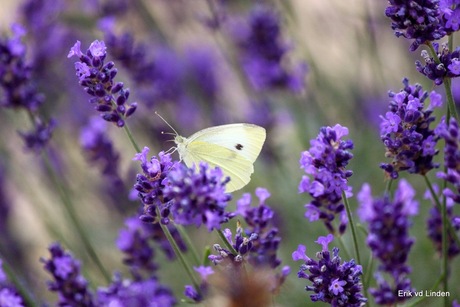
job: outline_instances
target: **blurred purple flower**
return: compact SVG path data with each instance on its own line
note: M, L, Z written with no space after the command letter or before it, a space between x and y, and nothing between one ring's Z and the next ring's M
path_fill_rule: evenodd
M49 248L51 256L49 259L41 258L41 262L43 262L45 270L52 275L53 281L48 281L48 289L53 292L57 292L59 299L58 304L64 306L88 306L86 307L96 306L93 300L93 295L88 288L88 283L85 278L81 275L80 268L80 262L62 248L59 243L53 243Z
M367 300L362 294L362 285L359 278L362 274L362 269L361 265L357 265L354 260L341 263L341 259L339 256L339 249L334 247L331 255L328 249L328 245L333 239L332 233L326 237L320 237L316 242L322 245L322 251L316 254L318 261L310 258L305 254L306 250L305 246L299 245L298 249L292 253L292 257L294 261L303 260L305 263L301 265L298 274L298 278L309 279L313 285L305 287L306 291L311 291L315 293L310 295L311 300L314 302L320 301L328 303L334 306L362 306Z
M451 33L459 30L460 26L460 5L459 1L455 0L439 0L439 8L441 13L441 17L440 21L446 31L447 34L451 34Z
M125 225L127 228L120 230L116 245L125 255L123 262L130 267L130 271L135 280L142 280L142 273L146 273L149 277L153 275L159 266L154 262L154 249L149 244L149 234L147 230L149 224L145 224L136 217L132 218L125 219ZM146 225L145 230L144 225Z
M175 256L174 252L169 242L165 236L159 224L150 224L142 222L138 217L130 217L125 220L125 224L126 228L120 230L116 245L125 255L123 262L130 267L130 270L135 280L140 280L144 276L153 276L158 266L154 261L155 249L151 243L156 242L164 252L169 260L174 260ZM187 248L176 228L171 224L167 225L171 234L182 252L186 252Z
M85 54L81 53L79 40L70 50L67 57L77 56L81 62L75 62L75 67L80 84L89 95L94 96L88 101L93 104L96 104L95 109L103 114L101 115L104 120L111 122L120 127L124 127L126 118L132 115L135 111L137 107L137 103L126 104L130 94L129 89L125 89L122 82L114 83L114 79L117 73L113 62L104 63L106 56L106 47L104 41L97 41L92 42Z
M380 167L393 179L398 178L399 172L407 170L410 173L425 174L432 169L439 166L433 162L433 158L438 152L435 147L439 138L428 125L436 119L431 115L434 109L441 106L441 96L434 91L429 94L418 84L410 86L408 78L403 78L404 89L397 93L389 91L389 97L392 99L389 104L389 112L386 113L386 117L381 117L382 121L381 126L381 139L386 148L385 156L392 159L392 163L381 163ZM431 103L424 109L424 102L430 96Z
M302 63L292 67L287 67L286 62L287 62L286 55L289 50L288 45L284 42L282 37L280 16L271 8L264 6L256 5L251 11L245 20L235 20L229 23L230 27L230 32L235 42L238 46L240 50L240 61L246 75L254 89L258 91L262 91L270 89L286 89L295 92L301 92L304 88L304 80L306 72L306 65Z
M208 278L208 276L214 274L214 270L210 267L206 266L202 266L198 267L193 267L196 272L200 274L201 280L199 287L200 287L200 292L197 291L193 286L189 285L185 285L184 295L189 298L196 303L200 302L203 300L209 289Z
M100 24L105 36L105 42L111 51L111 55L125 68L132 77L136 85L139 96L150 106L156 106L161 103L173 101L179 101L185 94L182 88L184 76L182 61L173 50L164 46L159 46L143 44L135 44L135 39L134 35L128 32L121 34L116 34L114 28L113 18L107 18L101 20Z
M348 178L352 176L352 171L344 169L350 160L354 156L348 151L354 148L352 140L342 140L342 137L348 135L348 128L337 125L333 127L322 127L319 134L316 139L310 140L311 148L307 151L302 152L300 161L300 165L308 176L303 176L298 188L300 193L308 193L313 199L310 203L305 205L306 210L305 217L312 221L321 219L331 233L335 232L332 222L337 214L341 214L344 210L344 206L342 202L342 192L348 197L352 196L351 187L347 185ZM346 225L339 225L340 231L345 231Z
M443 233L442 216L435 203L429 190L427 190L424 195L424 198L430 200L432 204L432 207L429 212L429 215L426 222L427 228L428 236L433 243L440 256L442 253L442 239ZM447 212L447 217L450 221L453 227L453 229L457 231L460 230L460 216L454 215L453 208L454 203L451 198L447 198L446 208ZM456 256L460 253L460 247L458 246L451 233L449 231L447 241L448 246L447 249L449 258L452 258ZM438 185L434 185L433 188L436 193L439 191Z
M26 63L26 47L21 41L21 37L25 34L25 30L19 25L12 25L13 36L10 38L0 38L0 106L4 107L24 110L30 114L33 119L33 123L34 127L29 131L25 132L18 132L25 142L26 148L34 152L38 152L43 149L51 138L55 125L55 121L51 119L48 123L40 117L37 112L39 107L44 101L44 96L38 92L36 86L32 80L32 66Z
M33 112L37 110L39 106L43 103L44 99L43 95L38 92L35 85L31 80L32 66L26 63L26 46L22 43L21 38L25 33L23 28L18 25L12 25L13 36L9 38L5 37L0 37L0 82L2 90L2 95L0 101L0 106L11 108L20 108Z
M101 166L103 175L110 179L111 184L118 186L122 185L122 180L119 174L119 161L120 155L115 150L112 142L107 134L107 126L105 121L98 117L92 117L86 126L81 129L80 136L80 144L85 154L88 161L93 164Z
M173 306L177 303L171 290L163 285L154 277L143 280L136 281L122 280L121 276L116 275L112 284L107 288L99 288L97 294L97 306L106 307L118 306L141 307L155 307L160 306L168 307Z
M449 188L447 188L442 192L445 196L451 199L458 204L460 203L460 162L459 158L460 154L460 137L458 124L455 118L451 117L448 126L443 119L434 132L445 141L444 154L444 164L446 168L446 172L438 172L437 177L447 181L453 185Z
M180 225L195 225L198 227L204 224L208 230L219 229L221 224L226 222L235 215L225 211L229 200L231 199L231 195L225 192L225 186L230 178L225 178L222 172L219 168L212 168L205 163L201 162L197 168L189 168L182 164L179 164L169 172L167 177L168 183L163 190L165 198L170 199L172 203L170 210L175 222Z
M406 264L410 250L414 242L414 238L409 237L410 217L418 213L418 202L413 199L415 192L406 180L402 179L399 183L392 202L387 195L380 199L372 199L371 190L368 184L364 185L357 197L360 204L358 215L362 221L368 223L369 231L367 239L367 244L370 248L374 257L380 260L380 264L376 276L378 288L369 289L371 293L375 298L377 304L393 304L405 301L407 297L397 295L398 291L413 291L410 280L407 276L411 271L410 267ZM382 273L386 273L393 279L390 287L388 283L381 277Z
M54 130L57 125L55 119L50 119L49 122L45 122L41 121L39 117L35 118L34 129L26 132L19 132L19 134L23 139L25 143L27 149L37 153L41 151L47 144L51 138Z
M389 5L385 11L385 15L392 20L392 28L397 37L401 36L409 40L413 40L409 51L415 51L419 45L423 44L427 41L434 41L439 39L446 35L446 33L440 21L441 17L438 2L440 0L388 0Z
M2 259L0 259L0 306L11 307L23 307L25 306L22 298L19 294L15 287L8 282L7 277L3 270L3 266Z

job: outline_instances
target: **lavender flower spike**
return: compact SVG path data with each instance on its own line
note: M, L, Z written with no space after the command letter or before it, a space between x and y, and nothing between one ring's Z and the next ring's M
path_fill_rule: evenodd
M419 45L423 44L428 41L433 41L442 38L446 33L441 22L441 13L439 9L439 0L388 0L389 5L385 11L386 16L392 20L392 29L395 30L395 35L398 37L402 36L413 41L410 47L410 51L415 51Z
M158 157L154 156L149 159L147 157L150 150L148 147L144 147L141 153L137 153L133 160L137 160L141 162L142 173L137 174L134 189L138 191L138 196L144 206L144 214L139 218L145 222L153 222L158 218L164 225L169 223L170 206L168 198L164 196L163 188L165 188L167 181L167 174L178 165L178 161L173 161L170 155L163 152L158 153ZM159 210L161 216L157 216L157 209Z
M216 229L220 229L220 225L227 221L235 215L225 211L228 201L231 199L231 195L225 192L225 186L230 178L225 178L220 168L212 168L202 161L197 168L189 168L182 164L178 164L175 168L170 171L167 178L168 183L163 190L164 196L172 201L170 209L175 222L182 225L195 225L198 227L205 224L209 231Z
M362 286L359 275L362 275L362 266L355 264L354 260L341 263L341 259L339 256L339 249L334 247L331 254L328 249L328 244L334 239L330 233L327 237L319 237L316 242L322 245L322 251L316 254L318 261L311 259L305 254L306 250L305 246L301 245L292 255L294 261L303 260L305 263L301 265L298 274L298 278L308 279L312 282L312 286L306 286L305 290L315 292L309 296L313 302L322 301L330 304L333 306L361 306L368 300L361 294Z
M309 204L305 205L306 210L305 217L312 221L321 219L331 233L336 232L332 222L337 214L341 215L341 224L339 228L340 233L345 232L347 220L342 215L346 214L344 208L342 201L342 191L348 197L352 196L351 187L347 185L348 178L352 176L352 171L344 169L353 156L348 150L353 149L353 141L341 139L348 134L348 128L342 126L338 124L333 127L322 127L317 138L310 141L311 146L309 150L301 153L300 165L308 176L303 176L298 189L300 193L308 193L313 199Z
M436 119L432 115L434 109L440 107L442 104L441 96L433 90L429 95L419 84L411 85L406 77L403 81L404 88L397 93L390 91L388 95L391 99L389 106L389 110L384 117L382 116L380 137L386 148L385 156L393 160L389 163L381 163L380 167L393 179L398 178L399 172L406 171L423 175L432 169L440 166L433 162L433 157L439 153L436 147L437 142L439 138L429 126ZM427 98L430 98L430 104L424 109L424 103Z
M50 291L57 292L59 296L59 305L64 306L81 306L90 307L95 306L93 299L93 295L88 288L88 283L85 278L81 275L80 268L80 262L77 260L62 248L59 243L54 243L49 248L51 255L51 259L40 259L44 263L44 267L53 277L53 281L48 281L48 288Z
M81 42L77 41L70 51L67 57L77 56L80 61L75 63L75 67L80 84L90 96L94 96L88 101L93 104L96 104L95 109L102 113L102 118L107 121L115 124L119 127L123 127L125 123L125 119L134 113L137 107L137 103L133 103L129 105L126 104L129 96L129 89L124 89L123 82L115 83L114 79L117 73L113 62L104 63L107 54L104 42L95 40L90 46L84 55L80 49Z
M376 303L386 305L392 305L405 301L407 297L397 295L398 291L413 291L410 280L407 276L412 269L406 264L410 250L414 242L413 238L409 237L409 228L411 224L409 217L418 214L418 203L413 199L415 192L406 180L400 180L392 202L387 195L380 199L373 199L369 185L365 184L357 196L360 203L358 214L361 220L368 223L369 227L369 234L367 238L367 245L370 247L374 257L380 260L378 271L375 277L377 281L378 288L370 289L370 293L375 297ZM383 277L383 272L392 278L392 282L388 283Z

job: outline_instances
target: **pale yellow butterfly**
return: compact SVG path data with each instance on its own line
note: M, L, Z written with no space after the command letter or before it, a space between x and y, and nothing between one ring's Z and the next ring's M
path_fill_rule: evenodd
M212 167L219 167L223 172L224 176L229 176L231 180L226 186L226 192L232 192L240 189L249 183L251 174L255 171L253 165L261 150L266 138L266 132L264 128L253 124L240 123L216 126L204 129L197 132L187 138L181 136L157 113L175 133L175 137L174 141L181 160L183 160L188 167L197 166L202 161L206 162Z

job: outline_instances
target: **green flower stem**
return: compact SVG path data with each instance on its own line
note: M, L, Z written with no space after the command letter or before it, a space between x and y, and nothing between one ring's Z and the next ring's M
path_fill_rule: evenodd
M34 307L39 307L39 304L35 301L37 301L24 285L22 281L20 281L12 268L6 260L1 254L0 257L2 261L2 267L5 272L7 276L9 281L13 284L18 291L20 295L23 299L24 300L25 306Z
M443 279L443 288L444 292L448 293L448 273L449 267L448 244L448 222L450 226L450 221L448 221L447 212L447 206L446 197L443 197L442 208L442 265L442 270L444 278ZM447 307L449 302L448 297L444 297L444 306Z
M356 229L355 230L354 220L351 211L349 203L344 191L342 191L342 197L346 210L350 225L350 229L351 229L354 246L354 247L358 265L362 265L362 263L360 255L358 243ZM367 298L367 288L365 284L366 283L363 283L363 288L364 294Z
M447 101L448 109L448 113L447 113L449 116L446 116L446 122L448 123L450 117L450 115L454 116L458 123L459 119L459 118L455 105L451 89L451 79L449 78L444 78L444 82L443 82L445 90Z
M196 249L194 245L189 236L182 225L175 225L181 236L184 240L185 240L186 244L191 252L193 259L193 260L197 265L201 263L199 258L200 258Z
M125 124L123 128L127 135L132 145L136 151L136 153L140 153L141 151L140 147L138 145L134 139L130 130L128 126L125 121Z
M217 230L217 232L222 241L230 252L235 255L239 254L238 253L226 238L222 231L223 230Z
M389 179L387 182L385 190L385 194L389 194L391 189L391 186L393 182L393 179Z
M341 247L340 246L340 251L344 253L343 254L344 258L349 259L351 259L352 258L345 243L343 239L343 236L340 236L339 239L339 243Z
M347 213L348 218L350 223L350 227L352 232L352 236L354 245L355 253L357 258L357 262L360 264L362 264L360 256L358 243L357 238L356 230L354 225L354 221L351 213L350 206L346 197L344 191L342 191L342 198L344 202Z
M371 274L374 261L374 257L373 256L370 252L368 264L366 268L367 276L363 282L363 286L364 294L367 298L368 297L368 293L367 292L368 288L367 287L370 283L372 275L373 274Z
M110 275L103 265L92 245L86 232L77 217L76 211L73 203L69 195L67 188L62 184L62 180L59 180L57 175L52 167L47 153L43 153L43 158L47 170L52 181L58 192L65 209L83 244L86 250L106 280L107 283L110 283L111 279Z
M170 232L167 226L162 224L160 221L159 224L161 227L167 239L173 248L174 251L177 257L184 268L187 274L191 280L196 291L201 294L201 289L200 291L199 283L196 278L196 277L191 268L191 267L186 261L184 256ZM156 210L158 216L161 216L158 207Z

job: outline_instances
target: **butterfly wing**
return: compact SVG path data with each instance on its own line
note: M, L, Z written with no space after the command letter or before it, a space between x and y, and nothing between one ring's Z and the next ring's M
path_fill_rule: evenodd
M185 139L183 143L178 145L181 156L187 166L198 165L200 161L204 161L213 167L219 166L225 175L230 177L231 181L227 185L227 192L231 192L240 189L250 181L250 177L254 170L253 164L260 152L266 137L265 129L256 125L248 124L232 124L228 125L218 126L208 128L200 131Z
M224 176L229 176L231 180L226 187L226 192L231 192L240 189L250 182L250 177L254 170L252 162L242 156L238 156L235 152L224 147L200 141L196 141L189 144L187 148L187 153L182 157L187 166L192 167L192 165L198 165L202 160L208 163L210 167L219 167L223 172Z
M190 144L196 141L200 141L224 147L241 155L253 163L259 155L266 138L266 133L264 128L256 125L243 123L236 124L232 124L211 127L197 132L187 139L188 143Z

